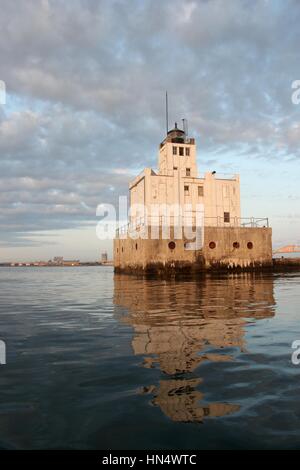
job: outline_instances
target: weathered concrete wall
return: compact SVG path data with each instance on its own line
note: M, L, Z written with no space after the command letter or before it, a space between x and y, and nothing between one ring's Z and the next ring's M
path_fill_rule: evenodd
M193 271L203 269L204 263L202 251L190 250L185 249L185 239L174 239L173 229L171 227L170 238L166 239L162 239L160 231L159 239L135 239L128 238L123 240L119 239L114 239L114 263L116 271L134 272L137 271L166 271L164 270ZM170 250L169 246L169 242L175 242L175 248Z
M222 266L247 268L248 267L272 265L272 228L260 228L234 227L230 228L214 227L206 227L204 233L204 253L205 262L207 267L217 267ZM215 248L212 247L215 243Z
M272 230L268 228L261 228L205 227L204 234L204 245L202 250L187 250L185 246L186 239L177 240L173 238L174 234L171 229L170 238L165 240L161 238L157 239L114 239L114 263L116 272L153 272L195 272L209 269L240 268L257 268L272 265ZM174 242L176 246L172 249L168 243Z

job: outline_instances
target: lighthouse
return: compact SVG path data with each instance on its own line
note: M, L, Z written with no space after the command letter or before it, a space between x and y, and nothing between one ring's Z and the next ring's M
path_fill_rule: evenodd
M163 272L194 271L213 269L257 268L272 265L272 231L266 218L241 218L240 179L238 174L221 174L215 169L202 175L198 170L196 142L195 138L189 137L186 129L182 129L175 123L173 128L167 132L158 149L158 169L146 168L129 184L129 225L117 231L114 243L114 260L115 270L120 272L155 271ZM192 235L187 235L186 226L193 228ZM198 233L201 233L201 244L199 240Z

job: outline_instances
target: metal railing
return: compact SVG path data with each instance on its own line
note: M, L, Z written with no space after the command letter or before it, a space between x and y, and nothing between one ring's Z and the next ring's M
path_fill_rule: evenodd
M221 216L214 217L204 217L204 226L231 227L249 227L256 228L269 227L269 223L268 218L256 218L252 217L248 218L230 217L228 222Z
M137 232L142 230L146 227L157 226L187 226L194 227L197 225L195 216L186 216L178 217L170 216L172 217L161 216L147 217L146 219L143 217L138 218L133 222L128 223L120 227L116 231L116 238L122 235L132 232ZM206 217L202 218L204 227L235 227L264 228L269 228L269 222L268 218L256 218L252 217L250 218L230 217L229 222L224 222L224 217L218 216L214 217Z
M214 175L215 179L228 180L236 180L238 179L238 175L237 174L227 173L218 173L217 171Z

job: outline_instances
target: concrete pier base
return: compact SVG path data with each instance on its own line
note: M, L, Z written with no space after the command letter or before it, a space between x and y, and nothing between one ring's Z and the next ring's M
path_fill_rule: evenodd
M300 270L300 257L298 258L274 258L273 261L273 270L279 272L295 270L298 271Z
M118 238L114 240L114 264L116 272L133 273L154 273L161 274L184 273L193 273L210 271L233 270L259 270L273 267L272 255L272 229L265 227L260 228L234 227L205 227L204 231L202 248L196 249L191 249L191 242L184 238L180 239L173 238L174 231L170 233L170 239L146 239Z

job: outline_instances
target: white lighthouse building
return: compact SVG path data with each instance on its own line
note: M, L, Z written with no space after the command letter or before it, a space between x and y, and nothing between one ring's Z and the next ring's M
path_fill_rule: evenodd
M150 168L147 168L129 184L131 206L145 208L145 212L131 213L131 222L133 223L139 218L154 217L152 207L158 205L166 204L170 207L177 205L181 207L181 213L196 214L196 205L203 204L205 225L214 226L222 226L239 225L241 216L240 203L240 183L238 175L219 175L214 172L206 173L203 177L199 177L196 156L196 146L195 139L186 137L184 130L178 129L176 122L175 127L167 133L166 137L160 145L158 156L158 171L156 172Z
M129 198L130 202L129 225L118 230L114 245L114 262L116 271L134 272L139 271L194 271L218 268L257 268L270 265L272 261L272 253L271 230L268 226L268 219L241 218L240 191L240 180L238 175L223 175L213 171L200 176L198 172L196 153L196 143L194 138L189 138L184 130L179 129L176 122L174 128L169 131L159 147L158 158L158 171L146 167L129 185ZM177 230L178 226L185 228L186 224L194 228L194 235L197 239L197 229L201 228L201 243L192 244L193 240L187 236L184 230ZM169 228L168 233L163 229L167 221Z

